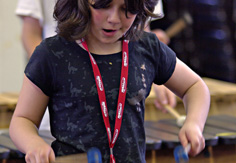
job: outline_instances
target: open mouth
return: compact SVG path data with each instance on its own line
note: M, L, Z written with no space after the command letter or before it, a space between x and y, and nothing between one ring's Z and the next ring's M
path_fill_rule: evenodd
M102 29L106 32L114 32L116 30L106 29Z

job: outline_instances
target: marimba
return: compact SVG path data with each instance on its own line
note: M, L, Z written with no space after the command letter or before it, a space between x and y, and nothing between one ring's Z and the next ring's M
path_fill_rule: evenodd
M211 107L205 128L204 133L206 141L207 148L211 154L213 151L213 157L219 158L223 152L227 151L227 158L230 158L229 153L236 161L235 135L223 134L221 133L235 132L235 128L233 124L236 120L236 84L230 83L208 78L203 78L209 88L211 95ZM175 146L179 144L177 133L178 133L179 129L176 125L174 120L171 115L162 113L154 107L153 101L156 100L152 91L146 102L145 121L147 152L147 162L155 162L155 159L162 163L168 162L174 162L172 150ZM18 98L18 93L0 93L0 128L8 128L10 120ZM19 152L12 143L8 134L5 132L0 135L0 159L15 158L23 158L22 153ZM177 111L183 115L186 112L183 108L182 102L178 99ZM47 132L41 134L49 144L54 139L47 134ZM214 159L205 160L205 156L202 157L196 156L197 162L200 160L204 160L205 162L214 163ZM165 161L168 156L172 159ZM229 160L223 162L229 163ZM190 162L195 159L193 157ZM165 155L162 157L163 152ZM220 126L214 126L220 124ZM227 126L226 129L223 127ZM148 121L150 120L155 122Z
M220 163L219 159L221 159L222 163L226 163L235 162L236 158L236 117L227 115L216 115L214 116L209 116L207 119L203 134L205 138L206 150L210 147L209 156L205 160L205 162L209 161L209 163ZM161 152L162 149L171 149L170 152L172 152L173 148L180 144L178 138L178 134L180 129L177 125L175 119L165 119L157 121L145 121L145 128L147 140L147 151L152 152L152 155L154 154L154 156L149 156L156 160L159 159L154 157L156 157L156 153ZM227 157L223 158L219 155L215 159L213 155L212 147L221 146L226 146L233 147L233 153L231 156L227 154ZM173 153L169 156L171 157L174 162ZM229 158L231 160L225 160ZM196 156L195 160L198 158Z
M236 116L236 84L228 82L218 80L209 78L203 78L204 81L208 87L210 92L211 98L211 104L209 112L209 115L216 115L221 114L232 115ZM154 102L155 98L156 99L153 89L150 93L149 97L147 98L145 102L146 106L145 115L145 120L150 120L155 121L163 119L167 119L173 117L169 114L165 114L155 107ZM182 100L177 97L177 105L175 109L181 114L185 114L185 111Z
M14 111L18 98L18 93L11 92L11 93L9 92L7 93L1 93L0 96L0 128L8 128L9 126L9 125L13 111Z
M0 107L3 108L14 109L16 105L18 98L19 94L17 93L11 92L7 92L9 93L1 93L0 96Z
M171 152L169 156L172 157L170 159L174 160L172 151L175 147L180 144L178 137L178 133L180 129L176 124L175 119L163 119L165 120L153 121L146 121L145 124L147 152L152 153L152 156L147 156L147 162L155 162L155 160L158 160L158 155L156 158L156 154L163 152L161 151L166 149ZM209 147L213 147L222 145L231 146L236 144L236 117L232 116L224 115L218 115L216 116L209 116L206 123L203 134L205 138L206 145L206 149ZM7 131L0 133L0 153L1 159L8 159L13 156L19 159L24 159L24 155L20 152L17 149L12 142ZM58 158L58 162L61 162L70 160L86 159L86 155L73 155L71 156L67 156L63 158ZM41 137L43 137L46 142L50 144L54 139L48 131L40 131L39 133ZM205 159L208 159L209 163L220 163L217 158L209 158L213 156L209 156ZM231 157L235 158L232 162L236 160L236 152ZM229 159L228 161L223 160L226 163L230 163ZM231 156L227 155L229 156L224 159L227 159ZM163 160L160 162L165 163ZM212 153L209 154L212 155Z

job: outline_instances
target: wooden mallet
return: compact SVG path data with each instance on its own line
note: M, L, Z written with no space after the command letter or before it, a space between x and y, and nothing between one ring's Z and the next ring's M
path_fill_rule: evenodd
M176 118L176 122L177 126L182 127L185 121L186 117L185 115L181 115L173 108L169 105L168 104L164 104L163 106L170 114Z
M189 25L191 25L193 22L193 20L190 14L186 12L187 13L184 13L182 17L177 20L169 27L165 30L166 33L169 38L171 38L176 35Z

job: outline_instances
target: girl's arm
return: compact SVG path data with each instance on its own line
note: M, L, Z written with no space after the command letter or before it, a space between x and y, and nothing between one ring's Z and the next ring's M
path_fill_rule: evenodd
M21 151L26 154L25 158L27 162L45 162L54 161L55 157L54 153L52 149L38 134L38 128L46 108L49 98L34 84L25 76L24 77L23 85L20 94L17 105L12 118L9 129L11 138L15 144L19 149Z
M202 134L207 117L209 109L210 103L210 94L208 88L202 79L194 72L188 67L184 63L177 59L176 67L173 74L169 80L165 83L165 87L166 86L182 99L185 107L187 116L184 124L179 133L179 137L181 144L185 147L189 142L191 145L190 155L195 155L199 153L205 146L205 142L204 138Z

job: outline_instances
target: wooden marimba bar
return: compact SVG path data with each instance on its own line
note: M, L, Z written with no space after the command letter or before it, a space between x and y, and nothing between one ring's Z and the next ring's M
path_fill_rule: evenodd
M19 93L9 92L7 93L1 93L0 96L0 107L3 107L4 106L8 108L9 109L14 109L18 100Z
M18 93L10 92L6 93L0 93L0 128L8 128L10 123L11 118L17 102L18 98Z

